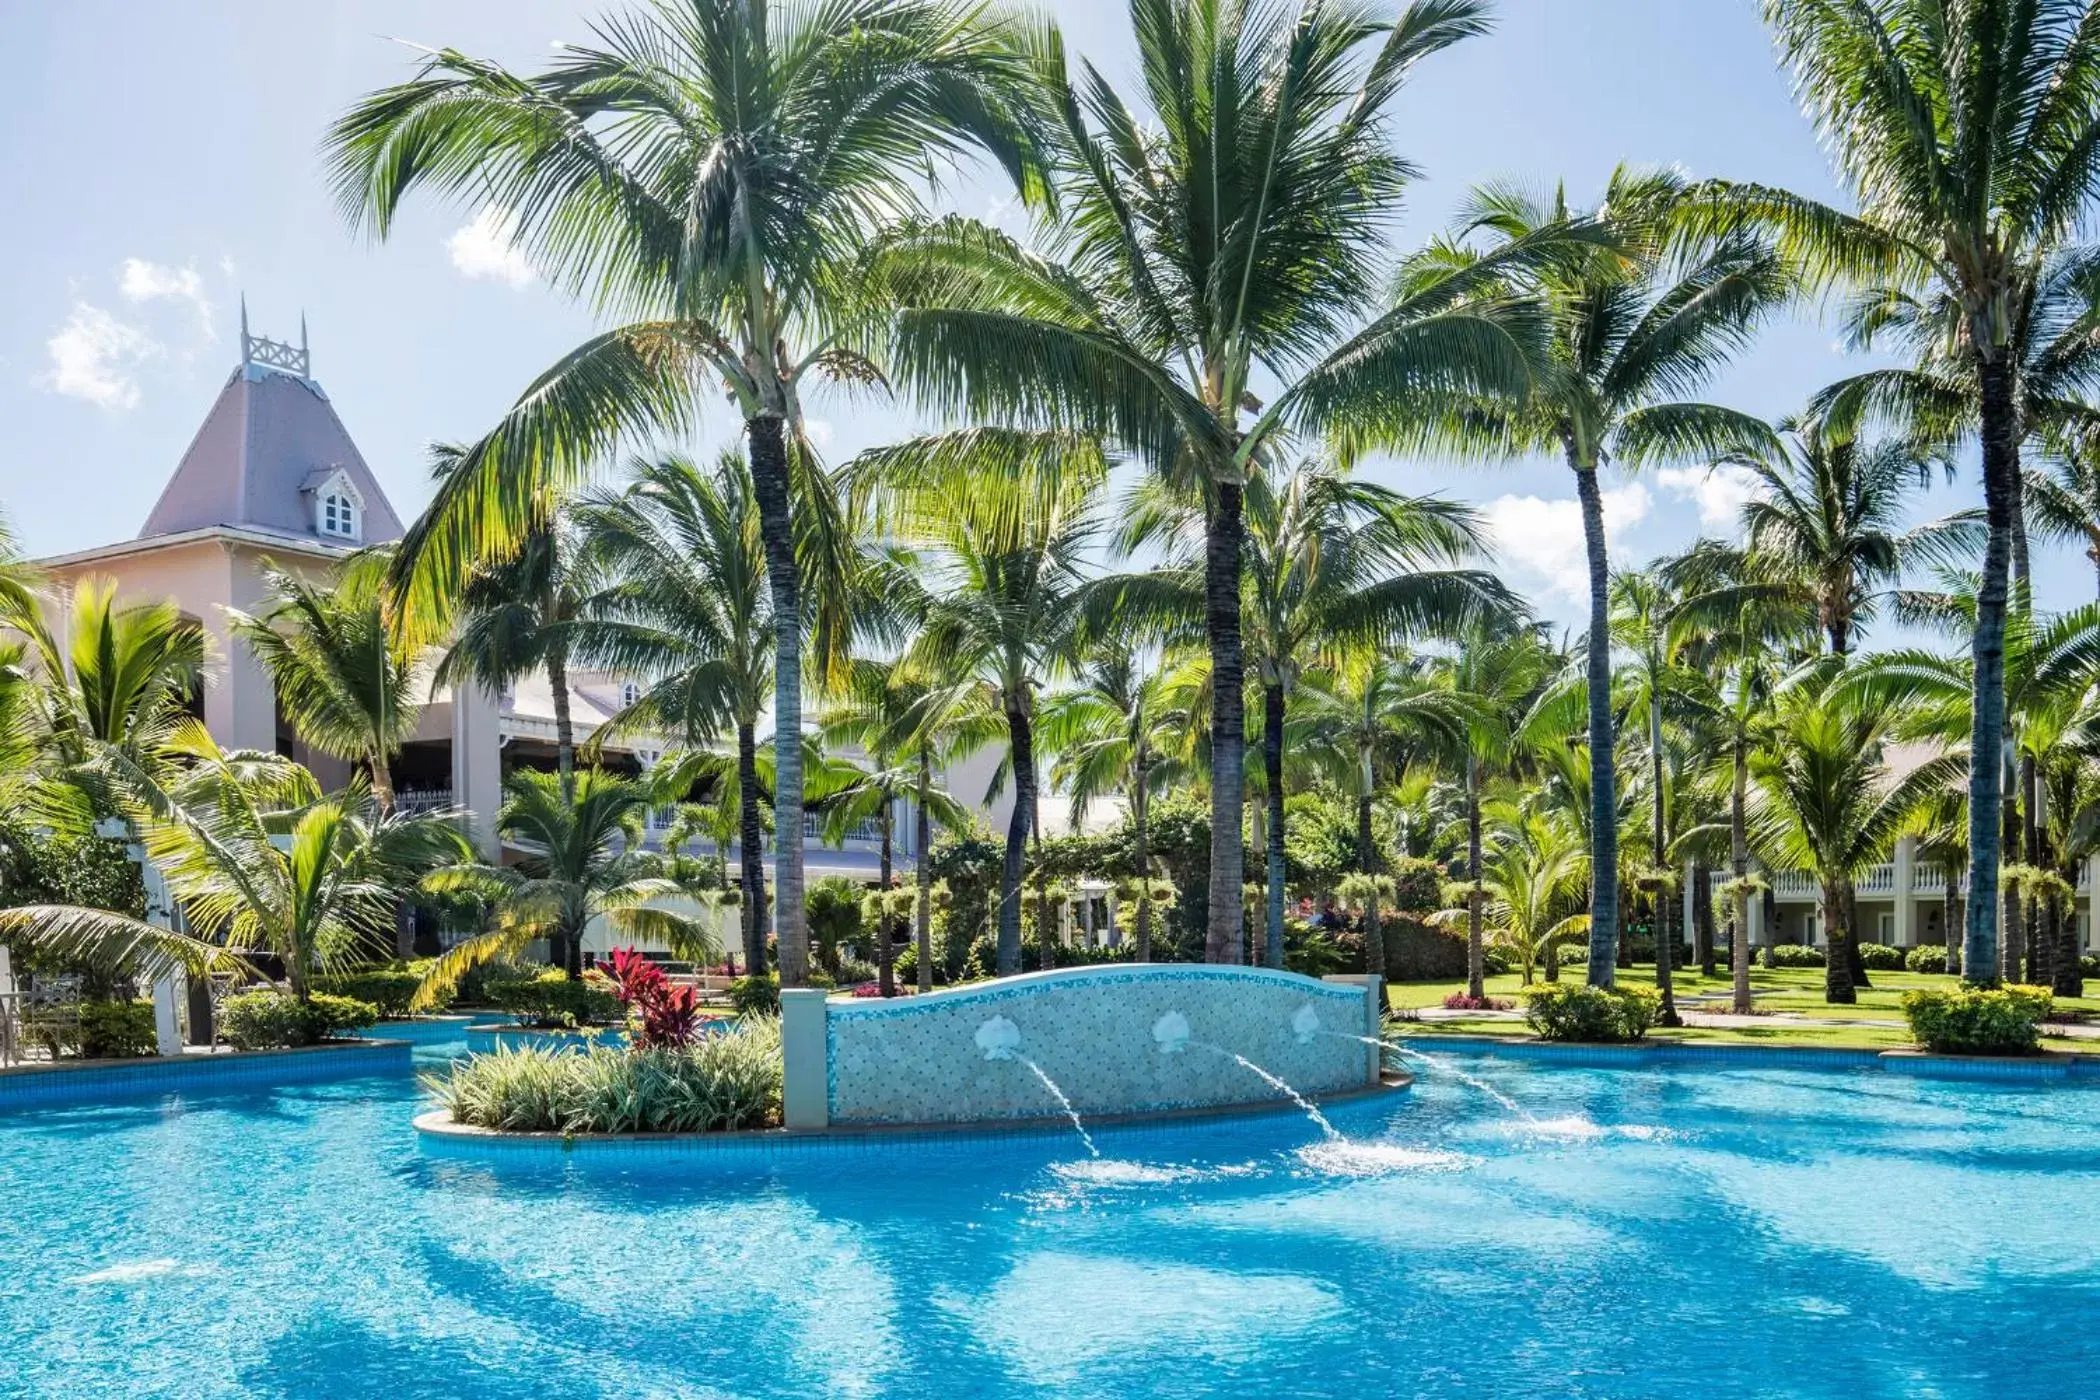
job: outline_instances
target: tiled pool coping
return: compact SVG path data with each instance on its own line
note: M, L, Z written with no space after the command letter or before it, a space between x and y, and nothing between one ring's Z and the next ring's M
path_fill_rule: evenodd
M912 1153L979 1152L988 1147L1072 1140L1074 1127L1064 1118L928 1125L836 1125L816 1132L775 1129L718 1133L573 1135L505 1132L455 1124L440 1110L431 1110L413 1120L423 1150L433 1156L498 1164L547 1165L566 1163L619 1166L669 1162L704 1162L726 1166L761 1166L785 1160L888 1154L902 1148ZM1302 1110L1285 1099L1273 1102L1175 1110L1086 1120L1086 1130L1102 1142L1145 1139L1170 1134L1229 1132L1249 1119L1297 1115ZM1414 1082L1412 1074L1389 1075L1383 1084L1319 1096L1314 1101L1322 1110L1356 1105L1404 1090Z
M407 1038L344 1042L292 1049L146 1059L137 1061L29 1066L0 1070L0 1109L96 1101L125 1097L238 1086L306 1082L410 1070L415 1046Z
M2100 1056L2073 1052L2056 1052L2025 1058L1937 1055L1919 1051L1812 1047L1750 1046L1648 1042L1630 1045L1571 1044L1486 1036L1431 1036L1405 1038L1403 1047L1427 1055L1442 1051L1499 1055L1590 1067L1635 1068L1662 1067L1813 1069L1875 1071L1919 1077L1976 1080L2056 1080L2100 1075Z

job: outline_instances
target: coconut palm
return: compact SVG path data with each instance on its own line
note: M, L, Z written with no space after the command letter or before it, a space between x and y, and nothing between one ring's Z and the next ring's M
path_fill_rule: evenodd
M417 698L421 676L415 653L389 626L387 595L376 558L352 563L329 585L316 585L274 567L264 571L265 601L255 614L227 608L232 634L243 642L272 679L280 711L314 750L361 765L369 777L371 792L382 814L393 811L394 790L389 770L390 759L413 734L421 711Z
M1901 528L1916 494L1927 483L1932 465L1914 446L1899 439L1865 444L1850 430L1812 416L1779 423L1784 445L1779 455L1737 458L1731 465L1749 474L1756 490L1740 513L1748 559L1736 572L1797 585L1814 608L1817 627L1832 654L1847 655L1860 629L1872 622L1908 569L1968 556L1981 542L1981 517L1967 510L1911 529Z
M1749 219L1779 231L1788 252L1825 280L1889 287L1946 307L1961 381L1975 386L1975 423L1981 443L1987 534L1972 651L1975 681L1970 730L1970 896L1965 935L1964 969L1996 969L2004 707L2004 647L2009 569L2019 508L2021 411L2016 331L2042 271L2083 219L2095 184L2095 129L2100 126L2100 46L2091 41L2100 10L2093 0L1885 0L1872 4L1835 4L1827 0L1765 0L1765 12L1804 103L1858 202L1857 215L1770 187L1718 181L1704 188L1702 202L1722 225Z
M1149 963L1152 955L1151 893L1153 881L1149 845L1149 817L1152 798L1186 772L1184 740L1191 722L1184 680L1158 662L1148 662L1127 646L1105 643L1091 648L1078 664L1078 684L1047 697L1039 724L1046 748L1056 755L1051 781L1068 792L1075 822L1097 797L1113 793L1122 796L1130 818L1136 960Z
M1825 660L1798 671L1776 688L1768 744L1752 756L1751 771L1757 795L1752 811L1753 841L1775 868L1807 869L1820 880L1826 936L1826 1001L1846 1005L1857 1000L1846 944L1858 933L1849 925L1856 911L1852 882L1861 872L1883 858L1914 816L1960 776L1965 760L1960 754L1943 754L1896 778L1884 757L1897 712L1844 681L1842 663Z
M641 846L646 814L662 794L648 785L590 767L576 774L573 799L564 799L560 776L520 768L507 777L496 828L527 854L517 864L498 867L464 864L432 872L422 884L433 892L475 894L491 902L490 929L455 945L432 963L413 1000L418 1009L441 1002L472 967L521 954L530 943L545 940L552 962L579 977L583 934L590 923L601 916L619 934L639 939L696 962L713 962L721 953L708 919L680 912L664 903L702 893L670 875L662 858Z
M1793 291L1786 269L1769 245L1740 232L1689 242L1671 232L1686 186L1674 175L1622 168L1611 177L1595 221L1613 233L1613 245L1539 263L1512 286L1535 300L1545 321L1551 370L1517 409L1477 409L1437 428L1436 438L1472 454L1550 453L1561 457L1575 478L1590 578L1587 659L1592 859L1590 980L1612 986L1620 922L1618 836L1611 816L1618 803L1611 679L1609 579L1601 477L1607 465L1630 471L1675 460L1706 462L1731 452L1764 456L1774 444L1770 426L1740 411L1691 399ZM1542 200L1505 186L1478 190L1463 221L1461 240L1424 258L1421 276L1542 235L1571 216L1564 193Z
M1000 776L1012 778L1014 796L1002 869L997 955L1000 976L1020 971L1020 890L1028 837L1037 824L1038 767L1035 722L1038 690L1070 653L1086 554L1100 532L1099 503L1108 465L1096 442L1070 433L983 429L916 441L864 454L852 468L857 488L872 500L873 519L903 543L921 549L929 583L920 627L902 658L908 672L928 679L970 677L983 702L1006 719L1008 754Z
M1484 552L1484 528L1475 511L1454 502L1401 495L1320 463L1303 463L1281 478L1255 473L1246 482L1244 573L1241 624L1245 659L1260 688L1262 725L1262 784L1267 800L1266 963L1281 968L1286 828L1284 762L1290 703L1307 668L1318 663L1321 649L1347 650L1433 637L1455 637L1486 619L1514 612L1516 602L1491 573L1456 566ZM1207 538L1203 516L1188 499L1149 483L1129 504L1118 547L1160 556L1159 565L1143 573L1102 580L1092 590L1119 622L1144 621L1175 640L1194 641L1205 627Z
M0 935L14 945L63 959L119 968L149 982L174 971L248 970L241 953L267 952L281 957L292 995L307 1000L313 973L361 961L390 940L400 899L428 869L471 858L471 849L447 814L378 815L358 783L340 794L324 794L307 769L273 754L220 750L198 721L186 720L168 735L163 749L178 765L160 774L118 745L91 740L91 758L185 916L185 933L108 911L64 906L30 906L0 911Z
M589 553L606 574L577 643L591 661L643 679L638 698L608 723L610 732L636 729L663 735L696 751L733 731L736 743L733 780L738 820L743 956L752 970L766 967L767 911L761 774L756 733L774 682L771 649L774 634L761 515L751 473L739 455L724 452L710 472L679 454L637 463L624 491L587 495L576 507L576 521ZM790 845L799 850L801 826L781 829L776 823L776 862Z
M2023 521L2030 534L2046 540L2080 543L2100 579L2100 430L2062 434L2054 438L2040 465L2023 473Z
M523 75L452 49L431 50L411 80L367 95L333 125L326 145L336 191L351 220L384 238L417 187L488 207L555 284L621 319L540 375L490 433L472 444L405 539L397 570L409 614L438 614L476 560L512 552L555 490L578 480L616 439L684 430L725 386L745 425L773 596L777 831L801 831L802 555L838 615L844 579L825 566L837 547L825 475L804 431L803 396L821 381L880 378L841 338L862 306L861 249L875 227L916 208L920 174L932 163L981 147L1025 183L1036 166L1019 98L1024 62L1004 21L961 0L849 0L846 4L777 8L718 0L654 0L638 11L598 22L591 44L562 47L547 69ZM799 986L808 970L800 842L784 841L777 862L782 980Z
M1214 674L1209 743L1211 823L1206 958L1241 961L1245 720L1241 569L1249 476L1278 470L1291 433L1313 435L1375 412L1381 422L1408 419L1447 397L1519 393L1530 381L1526 344L1492 298L1454 308L1458 291L1490 273L1470 268L1357 327L1357 313L1379 281L1395 202L1413 170L1387 143L1393 100L1423 59L1487 28L1480 0L1415 0L1389 22L1336 0L1263 7L1236 0L1131 0L1144 101L1128 101L1088 64L1067 74L1060 49L1048 54L1045 98L1053 129L1059 221L1040 230L1046 252L961 218L921 226L894 241L878 272L902 305L892 370L938 412L1099 434L1139 461L1202 514L1205 640Z
M917 806L919 826L915 862L924 871L932 821L953 830L968 826L968 811L932 779L932 751L939 744L921 744L918 731L925 720L930 688L913 680L903 664L865 660L853 662L839 696L822 712L820 731L827 746L850 746L865 757L833 753L829 760L847 771L847 786L823 805L826 839L836 840L861 823L873 820L879 828L879 887L886 892L892 887L896 808L908 798ZM879 990L884 997L895 995L894 940L885 909L875 928Z
M476 566L461 592L452 642L433 673L434 682L456 688L474 682L500 694L528 675L541 672L548 680L552 702L558 770L567 789L573 792L576 746L569 675L577 623L589 606L593 578L566 508L559 505L543 512L509 555ZM439 450L440 473L449 470L465 449L447 447Z
M1493 824L1482 847L1484 864L1466 908L1442 910L1431 918L1439 926L1485 927L1496 945L1507 950L1516 961L1523 984L1532 984L1535 969L1543 960L1548 981L1557 980L1559 944L1564 940L1586 934L1589 915L1582 911L1588 859L1585 845L1571 825L1545 812L1512 812Z

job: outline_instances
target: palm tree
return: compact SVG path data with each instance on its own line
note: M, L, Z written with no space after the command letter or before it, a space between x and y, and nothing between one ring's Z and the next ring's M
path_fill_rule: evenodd
M243 641L273 681L280 710L313 749L363 766L381 814L391 813L395 803L389 760L414 733L421 707L416 700L420 677L414 651L389 628L387 595L374 560L352 562L330 586L317 586L273 567L264 571L266 598L257 614L227 608L232 634Z
M492 902L489 930L455 945L433 963L416 993L415 1007L437 1004L474 966L519 955L531 942L546 940L553 963L580 977L582 936L590 923L601 916L617 931L701 963L715 961L721 953L708 920L665 907L661 902L700 893L669 874L661 857L642 848L641 835L647 812L661 795L648 786L589 767L576 775L573 799L564 799L560 776L518 769L505 780L505 801L497 816L498 831L530 853L516 865L498 867L464 864L432 872L422 884L434 892L474 893Z
M1052 782L1067 789L1075 822L1096 797L1114 792L1123 796L1130 819L1135 898L1135 957L1140 962L1152 961L1149 815L1151 798L1186 772L1182 743L1192 719L1174 674L1160 664L1149 665L1129 647L1105 642L1090 649L1078 665L1079 684L1051 695L1044 703L1039 725L1046 748L1058 756L1052 770Z
M637 464L625 491L587 496L575 510L587 552L606 573L577 642L591 660L646 679L638 699L610 721L609 730L642 729L699 749L731 730L735 736L735 807L738 815L743 955L748 968L759 973L766 967L767 911L762 813L764 802L756 732L774 681L770 644L774 636L762 522L751 472L736 453L723 453L711 473L678 454ZM776 827L776 863L801 846L800 820L793 828Z
M569 679L576 625L589 605L593 581L567 510L558 505L539 516L510 555L481 564L469 576L460 596L454 639L433 673L434 682L457 688L472 681L500 693L535 671L546 674L552 699L558 769L566 790L572 792L576 748ZM452 464L465 449L441 448L440 463Z
M1470 930L1485 925L1496 943L1517 958L1522 983L1532 984L1535 968L1543 958L1548 981L1557 980L1559 944L1566 938L1586 933L1589 915L1581 910L1588 860L1585 845L1571 826L1546 812L1512 813L1496 823L1482 847L1485 862L1464 909L1442 910L1432 920L1444 927L1463 922ZM1469 990L1468 996L1482 998L1484 990Z
M826 838L836 840L861 823L872 820L880 826L879 887L886 892L892 887L896 806L908 796L917 804L919 827L915 862L928 881L927 850L932 820L954 830L967 825L968 812L932 779L931 746L917 743L928 697L928 686L913 681L900 663L860 660L852 663L843 692L821 717L821 733L827 746L852 746L866 756L864 762L836 753L829 760L851 774L844 789L824 804ZM875 927L879 989L884 998L895 994L893 937L886 910Z
M1925 486L1931 465L1909 444L1897 439L1870 445L1822 418L1781 421L1785 445L1777 457L1741 457L1732 464L1750 474L1758 489L1743 507L1741 519L1748 558L1739 572L1796 584L1814 609L1817 626L1832 655L1847 655L1860 628L1871 622L1908 568L1951 560L1981 544L1979 513L1967 510L1908 530L1901 528L1914 492Z
M555 284L626 320L577 347L533 383L491 432L470 446L404 541L396 571L409 613L438 613L476 560L512 552L555 490L576 481L617 439L683 431L725 385L742 418L763 528L775 637L775 830L801 831L802 562L816 567L830 613L843 613L843 580L828 571L829 484L804 431L802 400L812 382L880 379L842 337L862 306L858 265L868 235L888 218L915 211L920 173L979 146L1032 190L1037 162L1021 97L1024 62L1013 32L984 9L952 0L872 0L782 9L718 0L656 0L637 13L600 21L591 45L564 46L546 70L526 76L452 49L431 51L412 80L369 94L334 124L326 144L336 191L352 221L386 237L407 195L418 186L500 210ZM800 841L783 840L776 865L782 981L800 986L809 973Z
M1896 712L1843 681L1842 663L1822 660L1797 672L1776 689L1769 743L1751 758L1758 799L1754 812L1755 842L1778 868L1805 868L1820 878L1826 935L1826 1001L1836 1005L1857 1001L1846 944L1857 934L1848 924L1854 914L1853 880L1882 857L1915 814L1959 776L1965 760L1958 754L1944 754L1895 779L1884 759Z
M1005 717L1013 798L1002 868L997 960L1001 976L1021 970L1020 889L1029 833L1036 827L1038 779L1035 721L1038 690L1070 653L1086 554L1099 532L1098 504L1108 465L1096 442L1071 434L985 429L917 441L864 454L853 469L856 481L874 500L875 520L902 541L923 548L930 579L921 627L902 659L907 671L926 679L971 676L984 702Z
M1503 625L1485 624L1470 630L1456 649L1436 667L1436 679L1460 701L1466 718L1462 760L1467 832L1467 869L1472 888L1468 902L1468 996L1476 1000L1485 997L1482 903L1487 893L1483 869L1483 789L1486 776L1508 770L1521 748L1514 719L1524 714L1557 664L1536 630Z
M2100 430L2057 436L2039 468L2027 470L2023 476L2024 523L2030 533L2043 539L2080 542L2100 579Z
M185 917L185 933L105 910L60 906L29 906L0 911L0 934L16 945L69 960L121 968L150 981L172 972L246 968L241 952L265 951L281 957L292 995L304 1002L315 970L343 966L367 957L375 942L390 941L399 901L426 870L471 858L471 848L446 814L376 815L360 787L325 796L307 769L273 754L219 750L199 722L188 719L169 734L165 752L180 765L160 776L118 745L92 741L91 761L108 783Z
M1589 980L1600 987L1614 984L1620 911L1611 673L1610 579L1600 477L1608 463L1629 471L1673 460L1709 461L1734 451L1759 456L1772 446L1771 428L1749 414L1689 399L1791 294L1791 278L1769 245L1739 232L1689 243L1671 233L1686 187L1672 175L1621 168L1612 175L1595 222L1612 232L1615 244L1541 262L1510 287L1533 300L1544 319L1551 370L1517 409L1464 414L1435 433L1450 445L1477 454L1535 452L1559 454L1575 478L1590 574L1587 658L1592 860ZM1563 193L1543 201L1504 187L1476 192L1463 237L1484 237L1490 251L1538 238L1571 216ZM1481 256L1462 242L1435 250L1420 275Z
M1282 967L1285 831L1284 739L1292 696L1322 648L1346 650L1432 637L1455 637L1485 619L1513 612L1516 602L1491 573L1454 566L1484 551L1484 526L1471 508L1439 499L1407 497L1317 463L1305 463L1278 481L1261 472L1246 481L1244 575L1241 620L1245 659L1261 687L1263 786L1267 800L1266 963ZM1159 568L1101 581L1093 590L1119 622L1145 621L1176 640L1195 640L1204 624L1206 588L1202 551L1207 548L1203 519L1187 500L1149 484L1131 501L1118 541L1120 550L1162 553Z
M1972 648L1975 681L1970 729L1970 892L1963 963L1969 977L1997 966L2005 635L2008 571L2019 511L2021 411L2015 332L2039 276L2085 215L2092 188L2092 133L2100 121L2100 46L2090 41L2100 10L2093 0L1899 0L1840 5L1825 0L1765 0L1765 14L1796 77L1796 90L1859 202L1856 216L1776 188L1720 181L1704 188L1702 201L1721 224L1750 219L1779 231L1787 251L1825 280L1893 286L1947 307L1961 381L1974 385L1988 531Z
M1042 229L1046 253L968 219L925 224L894 240L877 274L902 305L892 369L938 412L1098 434L1139 461L1202 514L1205 637L1214 676L1209 747L1211 823L1206 958L1241 962L1245 719L1241 578L1246 494L1253 474L1276 471L1288 437L1358 421L1407 419L1447 397L1519 393L1529 382L1529 357L1497 301L1453 307L1458 291L1490 273L1468 269L1350 330L1380 276L1392 209L1413 171L1386 143L1393 99L1421 60L1487 28L1482 0L1414 0L1389 23L1333 0L1263 7L1237 0L1131 0L1145 102L1126 102L1090 64L1069 75L1057 45L1046 55L1045 103L1051 120L1060 221Z

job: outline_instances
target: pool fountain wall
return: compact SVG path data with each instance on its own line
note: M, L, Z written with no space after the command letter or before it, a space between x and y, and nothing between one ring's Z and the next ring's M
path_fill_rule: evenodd
M1310 1096L1359 1089L1378 1083L1379 1051L1358 1038L1379 1033L1372 988L1363 977L1315 979L1287 972L1208 965L1148 965L1057 970L887 1001L827 999L821 992L784 992L785 1115L789 1128L816 1129L830 1125L994 1122L1054 1118L1064 1111L1044 1082L1052 1081L1081 1116L1113 1116L1273 1102L1278 1091L1236 1059L1241 1055Z

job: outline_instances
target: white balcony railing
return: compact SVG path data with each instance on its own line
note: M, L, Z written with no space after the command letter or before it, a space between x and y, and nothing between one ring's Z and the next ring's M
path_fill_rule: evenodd
M396 793L396 809L405 814L417 814L448 809L453 806L453 790L448 788L406 789Z

